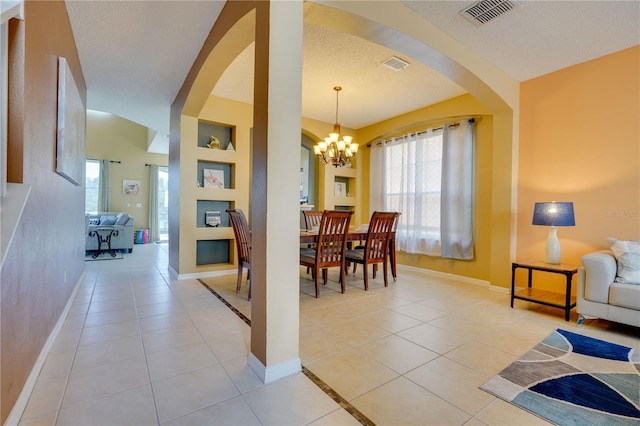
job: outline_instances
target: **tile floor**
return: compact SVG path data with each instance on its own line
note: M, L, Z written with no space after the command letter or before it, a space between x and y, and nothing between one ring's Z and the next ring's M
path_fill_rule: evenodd
M19 425L258 425L354 425L360 423L301 372L265 386L246 365L251 328L197 280L171 281L167 270L168 258L165 245L151 244L138 246L122 260L87 262L85 278L77 294L70 313L49 354ZM385 288L380 274L364 292L360 274L349 274L347 293L340 295L335 272L317 300L309 277L301 267L300 318L300 353L302 364L377 425L526 425L547 423L477 388L558 327L628 345L638 345L638 329L597 320L586 321L582 327L563 320L562 310L516 301L515 309L510 309L508 295L400 266L398 281ZM250 306L246 299L246 287L239 296L235 294L235 275L202 280L244 314L250 317Z

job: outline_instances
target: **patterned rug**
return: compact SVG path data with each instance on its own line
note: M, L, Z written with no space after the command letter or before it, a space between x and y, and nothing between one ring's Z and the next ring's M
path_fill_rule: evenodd
M480 388L502 399L558 425L640 425L640 347L632 348L558 329L515 362L485 383Z

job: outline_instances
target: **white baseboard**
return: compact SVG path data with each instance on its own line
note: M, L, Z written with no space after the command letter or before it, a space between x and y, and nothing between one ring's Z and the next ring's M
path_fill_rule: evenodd
M84 281L85 273L83 272L76 283L73 291L58 321L46 341L24 385L22 390L4 425L13 426L18 425L33 391L35 387L37 379L44 365L50 350L54 343L65 322L74 300L82 282Z
M447 273L411 266L397 264L398 269L407 269L412 270L416 272L421 272L427 275L456 281L470 284L477 285L487 288L491 286L489 281L472 278L449 273Z
M258 376L264 383L270 383L287 376L297 373L301 371L301 362L299 358L296 358L279 364L267 367L263 365L261 361L252 353L249 353L248 365Z
M214 271L203 272L186 274L180 274L175 271L170 265L168 267L170 274L173 279L182 280L190 279L207 278L223 276L235 274L237 273L237 268L230 269L226 270Z

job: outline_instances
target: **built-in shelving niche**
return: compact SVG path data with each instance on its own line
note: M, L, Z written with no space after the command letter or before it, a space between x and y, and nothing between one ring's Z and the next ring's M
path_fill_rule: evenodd
M202 147L207 148L208 146L210 136L214 136L218 138L220 142L220 149L225 151L228 147L228 145L231 141L235 149L235 144L233 140L233 127L215 123L202 121L198 121L198 147Z
M197 240L196 253L196 266L212 265L219 264L230 264L230 240L226 239L220 240Z
M231 226L228 213L224 210L232 208L232 202L228 201L212 200L197 200L196 219L196 227L204 227L211 228L205 224L205 211L216 211L220 212L220 223L219 227L227 227Z
M202 187L218 188L215 186L210 186L206 183L205 170L221 171L223 175L223 189L235 189L234 169L234 165L226 163L198 160L197 169L197 177L199 185ZM206 172L207 174L212 172Z

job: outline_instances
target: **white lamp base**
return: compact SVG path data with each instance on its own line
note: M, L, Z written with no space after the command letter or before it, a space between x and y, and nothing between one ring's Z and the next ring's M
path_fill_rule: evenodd
M557 236L557 226L550 226L548 238L545 245L545 249L544 262L550 264L561 264L561 252L560 243Z

